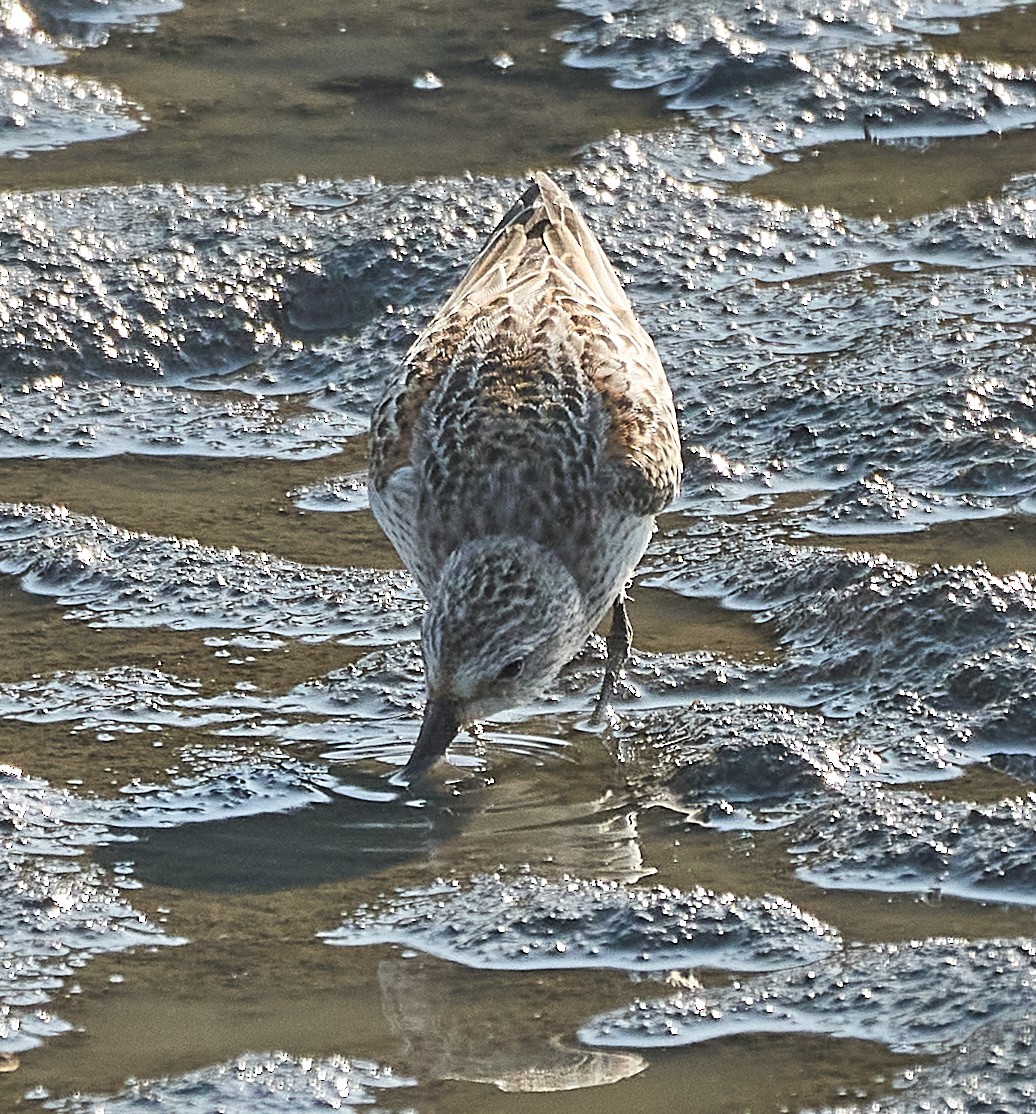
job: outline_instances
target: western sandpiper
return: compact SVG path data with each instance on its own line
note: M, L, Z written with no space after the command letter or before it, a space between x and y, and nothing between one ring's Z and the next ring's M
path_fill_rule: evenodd
M606 709L630 649L624 591L654 529L654 516L673 499L681 478L681 450L672 393L654 345L639 323L606 255L570 199L547 175L540 173L497 228L448 300L414 342L371 418L370 497L373 514L416 579L429 605L420 633L428 693L423 723L403 776L414 777L443 755L460 727L532 700L557 676L611 609L608 656L598 707Z

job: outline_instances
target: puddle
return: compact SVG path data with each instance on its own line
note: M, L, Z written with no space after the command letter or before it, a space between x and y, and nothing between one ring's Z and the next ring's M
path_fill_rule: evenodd
M593 81L560 65L564 47L553 38L571 18L548 5L511 5L505 15L472 3L454 3L444 10L403 1L345 10L327 0L310 0L289 10L269 0L250 0L245 7L154 5L125 6L130 27L107 29L107 45L83 52L57 71L89 97L96 85L136 105L122 129L141 129L125 139L113 138L93 152L78 148L45 152L8 169L6 184L19 189L147 180L250 183L307 176L356 178L369 174L397 182L437 173L512 173L547 161L566 160L583 143L616 128L635 132L654 125L661 111L653 97L618 94L602 78ZM52 124L41 147L65 145L70 137ZM84 4L72 16L92 18Z
M743 612L731 612L722 608L716 601L705 598L692 598L639 583L632 590L628 611L634 631L634 643L637 649L652 653L675 653L698 650L707 650L723 658L738 661L749 661L772 658L776 648L767 637L765 629Z
M1006 514L993 517L932 524L925 529L895 534L829 534L813 539L851 551L873 553L923 568L939 565L949 567L982 563L996 576L1008 576L1019 570L1028 574L1036 572L1033 556L1036 539L1036 520L1027 514Z
M113 824L134 842L130 845L110 845L98 859L108 865L130 863L138 880L163 888L230 893L292 890L377 874L399 863L422 859L457 826L449 812L414 809L406 799L392 800L384 790L370 801L310 767L285 762L257 772L252 754L247 767L214 775L197 770L194 785L137 790L129 809L114 809Z
M821 203L858 217L878 216L884 219L903 220L922 216L946 207L966 205L972 198L997 195L1020 173L1036 174L1036 159L1029 131L988 132L980 135L930 139L916 142L870 141L863 138L813 147L787 161L774 159L770 170L736 187L750 196L778 199L789 205L810 207Z
M344 515L332 521L298 507L290 490L329 470L366 460L364 439L361 445L345 441L343 452L332 458L303 463L254 460L228 461L202 457L151 457L126 454L99 460L0 461L0 489L13 502L57 504L83 516L102 515L114 525L139 532L190 537L217 549L235 547L273 553L308 564L343 565L361 563L398 569L399 561L369 515Z

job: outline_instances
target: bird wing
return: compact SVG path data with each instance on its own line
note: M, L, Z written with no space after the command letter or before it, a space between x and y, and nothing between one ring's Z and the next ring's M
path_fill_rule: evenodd
M669 503L680 485L681 453L671 389L652 341L636 319L631 304L601 246L568 197L546 174L536 173L534 181L505 216L450 297L414 342L372 420L371 473L373 486L385 490L395 470L408 468L415 428L426 402L457 353L479 339L512 335L524 343L531 332L535 349L548 350L552 344L580 368L597 392L609 420L606 455L615 476L615 496L635 514L653 514Z

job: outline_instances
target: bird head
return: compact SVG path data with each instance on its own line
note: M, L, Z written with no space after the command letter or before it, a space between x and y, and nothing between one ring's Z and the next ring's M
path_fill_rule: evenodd
M525 539L490 537L467 543L456 550L445 563L421 628L428 698L421 730L405 774L419 773L442 755L461 726L533 700L557 675L561 668L581 649L591 629L577 585L565 565L549 549Z

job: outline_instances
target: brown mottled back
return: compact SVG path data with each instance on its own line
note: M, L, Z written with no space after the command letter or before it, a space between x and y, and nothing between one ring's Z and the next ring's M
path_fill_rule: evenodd
M586 544L603 519L590 495L595 492L623 514L649 517L667 505L679 485L681 457L671 391L652 342L638 322L607 258L569 199L541 173L501 223L450 298L413 344L372 421L371 476L373 490L390 503L394 476L429 550L418 563L439 565L462 537L517 530L571 558L570 550Z

